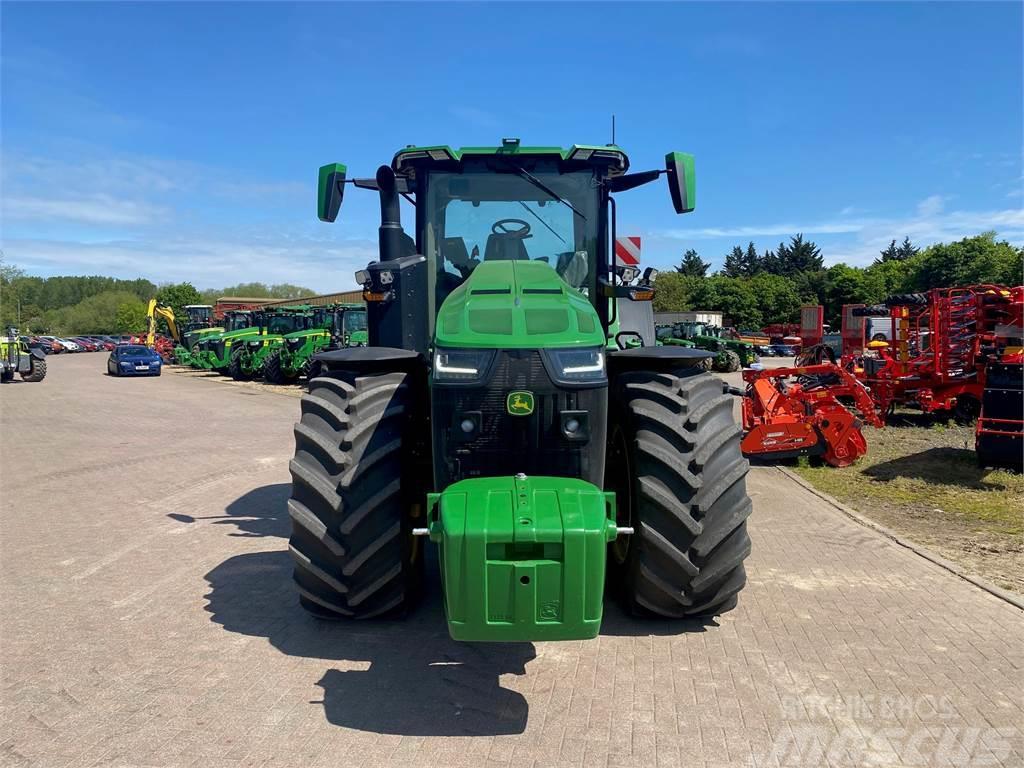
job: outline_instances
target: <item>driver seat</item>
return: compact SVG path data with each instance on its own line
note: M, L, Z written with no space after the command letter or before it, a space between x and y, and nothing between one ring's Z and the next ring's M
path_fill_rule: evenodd
M524 238L512 234L502 233L493 233L488 236L485 248L484 261L501 260L529 260L529 256L525 247Z

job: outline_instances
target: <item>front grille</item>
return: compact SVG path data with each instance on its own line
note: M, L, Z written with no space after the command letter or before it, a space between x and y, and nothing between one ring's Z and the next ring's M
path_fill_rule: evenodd
M298 350L304 344L304 339L300 338L294 339L286 339L286 345L288 350L294 352Z
M600 486L603 475L607 402L607 388L573 389L559 387L550 379L537 350L501 350L498 354L488 381L484 385L466 386L436 386L432 388L435 447L435 478L440 488L458 479L483 476L501 476L522 472L534 475L548 475L583 478ZM583 411L589 414L590 439L582 442L569 440L562 434L560 414L565 411ZM530 391L534 396L534 412L527 417L507 413L506 400L509 393L518 390ZM479 413L480 425L478 432L468 439L461 434L459 426L465 415Z
M225 345L226 347L225 340L215 340L210 343L210 348L213 353L215 357L220 358L224 357Z

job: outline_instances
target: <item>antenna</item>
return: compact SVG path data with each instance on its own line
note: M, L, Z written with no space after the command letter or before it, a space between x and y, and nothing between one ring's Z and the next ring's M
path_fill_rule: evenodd
M616 114L612 113L611 118L611 144L614 145L615 143L615 115Z

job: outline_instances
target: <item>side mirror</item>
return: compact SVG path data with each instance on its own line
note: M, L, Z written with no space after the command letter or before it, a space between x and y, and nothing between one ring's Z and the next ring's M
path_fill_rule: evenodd
M694 159L692 155L680 152L671 152L666 155L666 168L669 187L674 207L677 214L689 213L695 209L695 178Z
M343 197L347 166L340 164L334 163L320 167L318 182L318 218L325 222L334 222L339 212Z

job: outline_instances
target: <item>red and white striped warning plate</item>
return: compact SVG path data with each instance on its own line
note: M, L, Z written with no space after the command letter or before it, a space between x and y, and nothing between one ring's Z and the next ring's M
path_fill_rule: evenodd
M640 262L641 240L640 236L628 236L624 237L616 237L615 242L615 259L618 264L626 266L638 266Z

